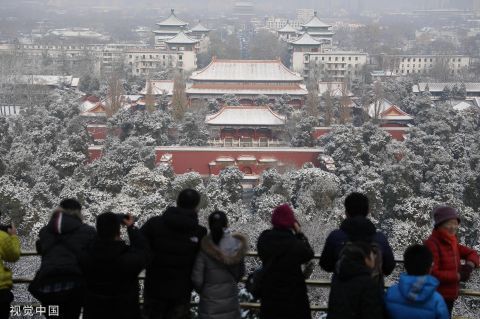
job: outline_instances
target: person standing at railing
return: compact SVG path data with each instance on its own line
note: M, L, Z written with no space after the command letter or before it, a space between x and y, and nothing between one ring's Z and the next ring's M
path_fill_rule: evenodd
M385 297L386 308L389 315L389 319L402 319L406 318L413 319L449 319L449 313L447 307L443 298L436 290L439 284L438 280L430 275L433 263L433 256L429 249L423 245L413 245L408 247L404 254L404 264L406 272L401 274L398 284L394 285L388 289Z
M327 272L335 272L335 268L341 251L347 242L351 241L360 240L365 242L369 242L378 247L379 253L381 253L381 271L385 277L389 275L394 271L395 263L393 252L389 243L386 237L383 233L376 230L371 222L367 217L369 213L369 200L364 194L353 192L347 196L344 203L345 207L346 219L341 223L340 228L332 231L327 237L319 262L321 268ZM358 224L364 225L364 227L357 227ZM335 281L335 273L333 279ZM384 279L382 275L381 281Z
M61 201L60 207L55 210L47 225L41 229L36 244L37 251L41 257L41 265L29 287L29 292L43 304L48 310L48 306L58 307L59 316L52 316L48 318L76 319L79 317L83 303L84 291L84 277L77 258L83 250L96 235L95 228L82 222L81 205L76 199L66 199Z
M237 284L245 273L245 266L244 259L247 249L247 240L245 236L237 233L231 233L228 227L228 222L226 214L221 211L216 211L209 215L208 221L210 232L208 236L204 237L201 242L201 248L195 263L192 274L192 279L195 289L200 295L200 301L198 309L199 319L241 319L238 293L238 288Z
M364 242L351 242L343 248L340 258L337 264L337 279L332 284L329 295L327 319L383 319L385 315L383 301L383 292L382 288L379 284L372 276L372 272L375 267L375 261L376 257L371 245Z
M191 279L192 270L202 238L206 235L207 231L205 227L199 225L197 210L201 197L199 193L192 189L186 189L181 191L177 198L177 206L168 208L162 215L153 217L144 224L141 229L149 244L152 256L151 261L146 268L146 272L144 296L145 302L144 308L146 317L150 319L183 319L190 318L190 304L193 287Z
M304 275L302 271L302 265L314 258L314 252L296 219L293 211L288 204L283 204L274 209L271 220L273 228L262 232L257 243L257 250L263 266L263 271L260 295L261 306L260 319L311 319L310 305Z
M430 249L433 255L433 262L432 275L436 277L440 282L438 289L439 292L444 298L451 316L454 304L459 295L460 282L468 281L473 270L479 266L480 261L478 253L474 250L458 243L457 236L456 236L461 219L456 209L448 206L440 206L435 208L433 212L434 224L434 229L429 238L425 241L425 245ZM461 260L465 261L464 265L461 264Z
M138 277L147 264L148 252L148 244L139 230L134 225L135 221L133 215L121 215L108 212L98 216L96 221L97 237L87 248L80 258L80 262L85 278L86 289L83 319L103 319L107 318L124 319L141 319L139 297L140 291ZM121 224L126 227L130 243L128 246L120 237Z
M11 291L13 285L12 278L12 273L10 269L4 265L4 261L10 262L14 262L18 260L20 256L20 242L14 224L7 226L0 230L0 318L8 318L10 313L10 304L13 300L13 295Z

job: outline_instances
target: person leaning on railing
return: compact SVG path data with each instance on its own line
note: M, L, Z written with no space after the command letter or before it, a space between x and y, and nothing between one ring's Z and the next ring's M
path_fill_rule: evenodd
M13 296L11 289L13 285L12 280L12 271L4 265L4 261L10 262L14 262L18 260L20 256L20 243L15 226L13 224L8 226L3 227L0 230L0 318L8 318L10 311L10 304L13 300Z
M446 206L440 206L435 208L433 212L434 224L434 228L429 238L425 241L425 245L430 249L433 255L433 262L432 275L437 278L440 282L438 289L439 292L444 298L451 316L454 304L459 295L460 282L468 281L473 270L479 266L480 260L478 253L474 250L458 243L456 234L458 230L461 219L456 209ZM465 261L465 265L461 265L461 260Z
M36 246L37 251L41 256L41 265L29 287L29 292L47 308L51 307L58 307L59 315L45 316L49 318L75 319L80 316L84 294L84 280L82 271L79 264L78 257L83 250L96 235L95 228L82 222L81 204L76 199L64 199L53 213L47 225L40 230Z
M306 237L302 232L299 224L295 218L294 213L288 204L283 204L274 209L271 220L273 227L261 233L257 243L258 254L262 262L264 274L262 280L260 295L261 306L260 319L311 319L311 314L309 301L302 265L314 258L314 253Z
M364 218L364 224L372 224L367 217L370 211L369 202L368 197L360 193L353 192L347 196L344 203L346 218L341 224L339 228L332 231L327 237L319 262L321 268L327 272L334 272L333 280L335 280L335 268L340 253L345 244L349 241L368 238L368 240L378 247L381 253L382 265L381 269L384 276L390 275L393 271L395 267L395 262L393 252L387 238L384 233L377 231L374 227L373 234L360 227L355 226L353 219L357 219L357 222Z
M192 273L192 281L196 290L200 295L200 300L198 309L199 319L240 319L241 316L238 293L238 283L245 273L245 264L244 259L247 249L247 241L246 237L238 233L231 233L228 227L228 220L226 214L221 211L216 211L211 213L208 219L210 233L202 239L200 247L201 248L194 265Z
M134 224L135 220L132 215L122 215L109 212L98 215L96 222L97 235L94 241L88 246L79 259L84 274L86 287L83 319L103 319L107 318L124 319L140 319L139 288L138 276L145 267L148 257L148 245L144 237ZM128 245L120 238L121 225L125 226L129 237L130 244Z
M144 308L145 316L149 319L190 319L190 302L193 285L191 281L191 273L202 239L207 233L206 228L199 225L197 210L201 199L200 194L192 189L186 189L181 191L177 198L177 207L168 207L162 215L152 217L140 228L148 242L151 252L151 260L146 268L144 297L145 301Z

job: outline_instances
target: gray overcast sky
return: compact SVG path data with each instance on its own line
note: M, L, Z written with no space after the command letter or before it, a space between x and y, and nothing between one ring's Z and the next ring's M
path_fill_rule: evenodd
M319 10L325 10L345 8L350 9L356 9L372 11L379 10L406 10L440 8L458 8L467 9L472 8L473 2L479 0L404 0L400 1L394 0L298 0L294 1L286 0L253 0L254 5L260 9L271 8L281 10L281 7L299 8L304 7L315 8ZM0 4L9 6L14 5L18 6L21 2L25 6L42 4L44 5L49 4L67 8L78 6L116 6L120 7L135 6L169 7L173 4L181 8L189 6L195 7L208 5L212 9L216 7L223 8L232 6L235 0L176 0L175 2L163 0L137 0L133 1L129 0L32 0L28 1L20 0L0 0Z

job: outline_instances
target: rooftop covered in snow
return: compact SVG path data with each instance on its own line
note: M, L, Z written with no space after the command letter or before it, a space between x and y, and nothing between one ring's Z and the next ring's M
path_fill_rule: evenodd
M275 60L221 60L213 58L210 64L203 69L192 74L190 79L194 81L237 81L260 82L302 82L303 78L301 75L288 69L279 59Z
M184 33L185 32L181 32L179 33L173 37L165 41L165 43L170 44L194 44L199 42L198 40L191 38Z
M381 120L394 121L399 121L404 122L413 120L413 117L399 108L398 106L392 103L386 99L383 99L377 103L371 103L368 109L368 113L371 118L376 118Z
M309 45L318 46L322 44L322 42L318 41L312 37L309 33L305 32L304 32L302 36L295 40L289 42L294 45Z
M456 85L459 89L463 83L452 82L432 83L425 83L423 82L412 86L412 93L420 93L426 91L428 86L428 91L432 93L438 93L442 92L447 86L450 90ZM464 83L467 93L480 93L480 82L466 82Z
M174 12L174 9L171 9L171 13L169 17L168 17L164 20L158 23L157 24L157 25L162 26L186 26L189 24L176 16Z
M205 124L210 125L216 125L221 126L232 125L265 126L281 126L285 125L286 117L274 112L267 106L225 106L218 112L214 114L206 116Z

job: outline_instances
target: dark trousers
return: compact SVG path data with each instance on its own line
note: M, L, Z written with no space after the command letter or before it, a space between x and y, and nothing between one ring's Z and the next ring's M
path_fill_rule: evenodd
M46 308L47 314L46 312L45 316L47 319L78 319L80 315L82 306L81 302L80 302L73 300L72 301L60 303L52 304L41 304ZM58 306L58 316L54 315L48 315L49 306L53 306L54 307Z
M169 300L147 299L145 302L144 309L145 319L190 319L190 303L181 302Z
M452 316L452 313L454 305L454 301L449 301L445 300L449 313L451 319Z
M11 301L12 303L14 297L10 289L1 289L0 292L0 319L8 319L10 315L10 309Z
M45 317L48 319L78 319L80 315L84 300L84 295L83 290L75 289L75 290L64 292L65 295L69 294L67 298L62 298L62 300L57 302L51 300L56 300L54 299L49 300L41 303L46 308L46 312ZM49 306L51 306L58 309L58 315L49 315Z

